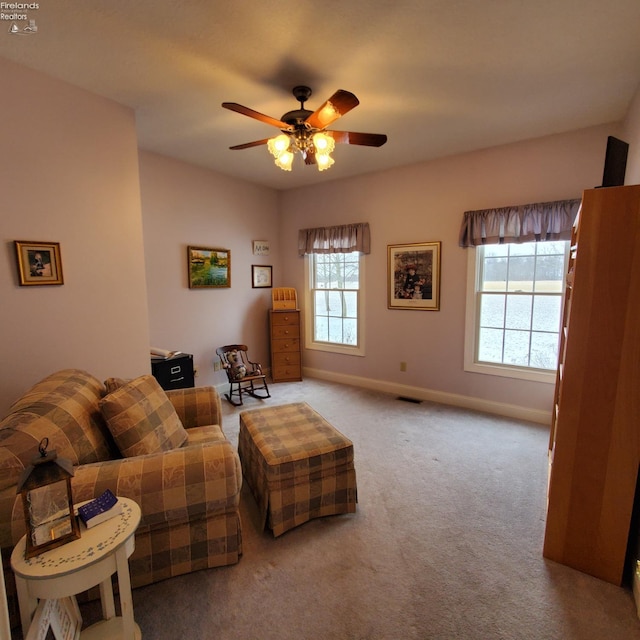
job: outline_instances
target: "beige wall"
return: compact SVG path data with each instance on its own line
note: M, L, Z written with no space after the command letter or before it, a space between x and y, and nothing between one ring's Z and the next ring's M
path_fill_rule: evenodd
M368 220L371 226L372 252L366 259L365 358L305 350L303 355L305 367L358 383L365 378L377 380L376 388L403 391L409 395L433 397L458 402L469 396L477 400L476 406L494 409L501 405L516 405L530 409L532 420L549 413L552 402L553 385L464 372L463 361L467 250L458 247L458 235L463 211L559 199L580 197L583 190L600 184L607 136L618 134L616 126L605 126L504 146L314 187L284 193L282 205L282 237L283 269L291 275L287 284L303 290L303 259L296 257L297 229ZM386 309L387 244L442 241L441 311L437 312ZM407 372L400 372L399 361L407 362ZM337 149L336 164L341 160Z
M469 397L481 408L522 407L535 418L549 411L553 386L463 372L466 251L457 247L459 224L464 210L579 196L583 189L600 184L607 135L639 137L640 109L638 96L623 127L606 126L509 145L280 194L152 153L137 151L133 112L114 103L0 59L1 98L4 125L0 130L1 148L12 150L1 159L0 184L3 194L2 233L5 249L0 268L0 333L4 357L0 383L0 413L31 384L52 371L67 366L83 367L103 378L112 375L128 377L149 371L148 350L150 345L193 353L199 372L198 384L223 384L223 374L213 371L214 347L231 342L247 342L257 360L268 361L267 318L271 290L251 289L251 264L272 264L275 286L293 286L303 293L303 261L296 254L298 228L361 221L371 222L373 247L366 266L366 358L305 351L303 364L310 372L389 390L416 391L454 402ZM387 244L433 240L442 241L442 309L438 313L386 309ZM61 241L66 283L61 287L18 287L12 241L16 239ZM185 253L188 245L219 246L232 250L232 288L188 290ZM251 240L269 240L271 256L252 256ZM628 178L638 173L638 150L632 139ZM408 362L407 373L399 372L399 361Z
M215 347L236 343L248 344L252 359L269 365L269 350L267 312L271 304L271 289L251 287L251 264L272 265L275 285L282 276L279 261L278 196L276 191L228 178L182 162L147 152L140 152L140 169L151 345L193 354L198 373L197 385L221 384L227 379L222 372L214 372ZM187 249L188 245L230 249L231 253L231 287L219 289L189 289L187 275ZM252 240L267 240L270 244L270 256L253 256Z
M102 379L111 375L133 376L148 371L148 324L134 113L119 105L0 58L1 109L0 150L1 233L3 248L0 264L0 337L3 361L0 370L0 414L4 414L10 403L40 378L63 367L83 367ZM60 242L65 284L61 286L22 287L18 285L13 240Z

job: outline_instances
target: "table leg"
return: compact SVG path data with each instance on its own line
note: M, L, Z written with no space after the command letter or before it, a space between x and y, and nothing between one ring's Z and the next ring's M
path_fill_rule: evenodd
M130 578L128 560L124 546L116 551L116 561L120 602L122 619L123 636L123 640L134 640L135 636L135 626L133 612L133 607Z
M99 584L103 617L103 618L108 620L115 617L115 607L112 582L110 577Z
M26 637L30 626L33 615L37 607L38 602L36 598L30 595L27 581L15 574L16 589L18 597L19 606L23 635Z

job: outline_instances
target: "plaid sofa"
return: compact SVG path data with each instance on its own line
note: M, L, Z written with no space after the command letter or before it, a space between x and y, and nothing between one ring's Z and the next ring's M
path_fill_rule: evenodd
M75 474L72 480L74 502L95 498L108 488L115 494L135 500L142 509L142 521L136 533L136 547L130 561L132 587L137 587L196 570L237 563L242 553L242 543L239 505L242 476L238 454L222 432L220 399L213 386L166 391L188 435L185 443L177 449L122 459L102 415L99 402L107 394L104 385L86 371L68 369L53 374L38 383L13 404L8 415L0 422L0 542L12 622L18 622L14 580L10 567L10 552L25 531L22 503L15 489L21 471L38 452L38 444L45 435L49 440L49 449L73 461Z

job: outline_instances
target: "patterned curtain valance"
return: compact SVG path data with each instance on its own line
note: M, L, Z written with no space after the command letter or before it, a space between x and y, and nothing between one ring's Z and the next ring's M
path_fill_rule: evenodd
M356 251L366 254L370 253L370 231L368 223L359 223L336 226L299 230L298 249L299 256L314 253L320 254L333 253L345 253Z
M566 200L474 211L468 211L464 213L460 234L459 243L460 247L470 247L484 244L515 243L538 241L569 240L571 236L571 230L580 205L580 199Z

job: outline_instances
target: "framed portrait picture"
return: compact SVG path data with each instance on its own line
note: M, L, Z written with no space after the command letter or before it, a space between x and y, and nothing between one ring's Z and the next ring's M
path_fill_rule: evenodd
M230 250L219 248L211 248L188 246L188 266L189 288L227 288L231 286L231 261Z
M63 279L62 266L59 243L45 242L14 241L15 246L19 279L19 284L23 286L36 285L60 285L64 283Z
M252 288L272 288L272 266L252 265Z
M440 268L441 242L433 242L417 243L398 245L388 245L388 309L431 310L438 311L440 307Z

